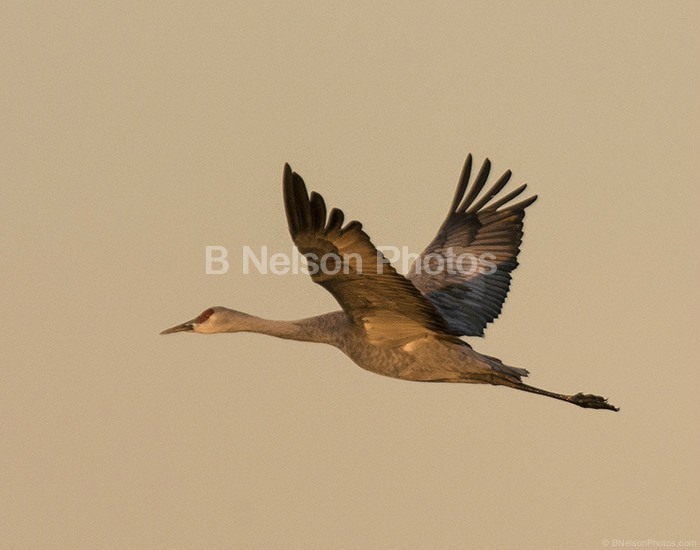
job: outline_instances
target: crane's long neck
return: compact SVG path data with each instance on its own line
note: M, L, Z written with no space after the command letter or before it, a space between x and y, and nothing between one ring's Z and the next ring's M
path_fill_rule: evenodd
M333 345L337 345L342 333L341 323L345 315L341 312L332 313L304 319L289 321L266 319L251 315L238 313L235 322L230 325L230 332L251 332L264 334L280 338L292 340L325 343Z

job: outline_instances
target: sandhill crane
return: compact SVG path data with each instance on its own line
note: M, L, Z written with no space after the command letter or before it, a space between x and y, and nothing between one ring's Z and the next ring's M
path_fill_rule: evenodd
M324 199L315 191L309 195L303 179L286 164L283 177L284 204L290 233L297 248L307 259L312 280L330 292L343 310L294 321L267 320L223 307L210 307L190 321L165 330L161 334L187 331L206 334L228 332L257 332L281 338L330 344L340 349L358 365L371 372L406 380L431 382L484 383L499 385L550 397L586 408L619 410L601 396L579 393L572 395L559 394L525 384L522 379L529 371L503 364L499 359L478 353L459 336L482 336L486 325L498 317L510 286L511 273L517 266L525 209L537 199L536 195L515 204L510 202L525 190L526 184L497 199L512 175L508 170L479 198L490 171L490 161L486 159L471 185L472 156L468 155L450 209L436 236L404 276L398 273L374 246L358 221L344 222L344 213L335 207L328 212ZM470 258L489 258L494 269L455 268L445 268L445 263L466 256Z

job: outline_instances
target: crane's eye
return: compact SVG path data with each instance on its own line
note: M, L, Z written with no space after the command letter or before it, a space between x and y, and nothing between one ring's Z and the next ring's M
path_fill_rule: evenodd
M214 313L213 309L209 308L201 313L194 321L195 324L199 324L203 323L208 320L210 316Z

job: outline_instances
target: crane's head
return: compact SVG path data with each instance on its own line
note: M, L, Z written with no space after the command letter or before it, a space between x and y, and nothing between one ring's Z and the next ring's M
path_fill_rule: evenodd
M168 334L186 331L207 334L226 332L235 332L238 330L237 325L242 325L243 317L249 317L242 313L222 307L216 306L205 310L195 318L179 325L164 330L159 334Z

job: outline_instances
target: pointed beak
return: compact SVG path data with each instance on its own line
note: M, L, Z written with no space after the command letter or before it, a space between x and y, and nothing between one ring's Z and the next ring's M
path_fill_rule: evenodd
M164 330L159 334L163 335L168 334L185 331L193 331L194 329L193 321L188 321L188 322L178 325Z

